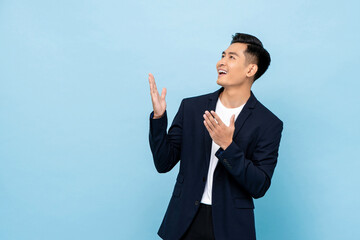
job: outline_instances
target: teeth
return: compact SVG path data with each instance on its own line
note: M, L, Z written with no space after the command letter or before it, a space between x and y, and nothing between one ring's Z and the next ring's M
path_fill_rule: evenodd
M225 73L226 75L227 72L223 70L219 70L219 73Z

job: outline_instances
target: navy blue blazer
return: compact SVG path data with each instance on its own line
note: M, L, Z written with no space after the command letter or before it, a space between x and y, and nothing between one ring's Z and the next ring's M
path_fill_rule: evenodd
M235 122L235 129L232 143L224 150L220 147L215 155L219 160L214 172L212 194L212 213L215 238L221 240L252 240L256 239L254 215L254 205L253 200L262 197L270 187L271 180L277 161L280 142L283 126L283 122L255 98L252 92ZM209 167L212 140L203 122L203 115L206 110L215 110L217 100L220 93L225 88L221 88L213 93L183 99L170 127L167 133L167 111L160 119L153 119L153 111L150 115L150 122L149 141L156 170L160 173L165 173L169 171L180 161L180 168L168 207L158 232L159 236L164 239L173 240L179 240L190 225L198 209L203 193Z

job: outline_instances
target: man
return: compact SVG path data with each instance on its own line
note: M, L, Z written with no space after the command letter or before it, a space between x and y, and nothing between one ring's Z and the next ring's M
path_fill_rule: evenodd
M253 200L264 196L270 185L271 180L277 161L278 153L283 125L282 121L256 99L251 89L252 84L266 71L270 63L270 56L259 39L247 34L237 33L233 36L230 46L224 51L216 66L218 73L217 84L223 87L212 93L183 99L167 134L167 117L165 97L167 89L163 88L160 96L157 89L153 75L149 73L149 80L153 111L150 115L150 125L149 140L155 166L159 173L169 172L180 160L180 168L168 207L158 233L161 238L170 240L187 239L252 240L256 239Z

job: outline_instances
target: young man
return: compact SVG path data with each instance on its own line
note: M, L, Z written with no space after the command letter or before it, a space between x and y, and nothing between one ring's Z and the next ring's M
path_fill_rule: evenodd
M277 161L278 153L283 125L282 121L256 99L251 89L252 84L266 71L270 63L270 54L264 49L260 40L248 34L236 33L233 38L229 47L224 51L216 66L218 73L217 83L223 87L212 93L183 99L171 126L167 132L167 117L165 97L167 89L163 88L160 96L157 89L153 75L149 73L149 80L153 111L150 115L150 125L149 140L155 166L159 173L169 172L180 160L180 168L168 207L158 233L161 238L172 240L186 239L251 240L256 239L253 200L264 196L270 186L271 180Z

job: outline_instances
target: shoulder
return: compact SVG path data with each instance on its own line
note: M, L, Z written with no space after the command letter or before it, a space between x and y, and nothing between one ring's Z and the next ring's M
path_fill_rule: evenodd
M254 117L263 123L264 125L271 126L277 125L282 127L283 125L283 121L269 109L258 100L257 99L253 113Z
M206 100L214 93L205 93L207 94L203 94L189 97L184 98L183 101L190 102L197 101Z
M182 104L189 106L190 105L197 106L199 104L206 104L213 93L205 93L207 94L195 95L197 96L186 97L182 99Z

